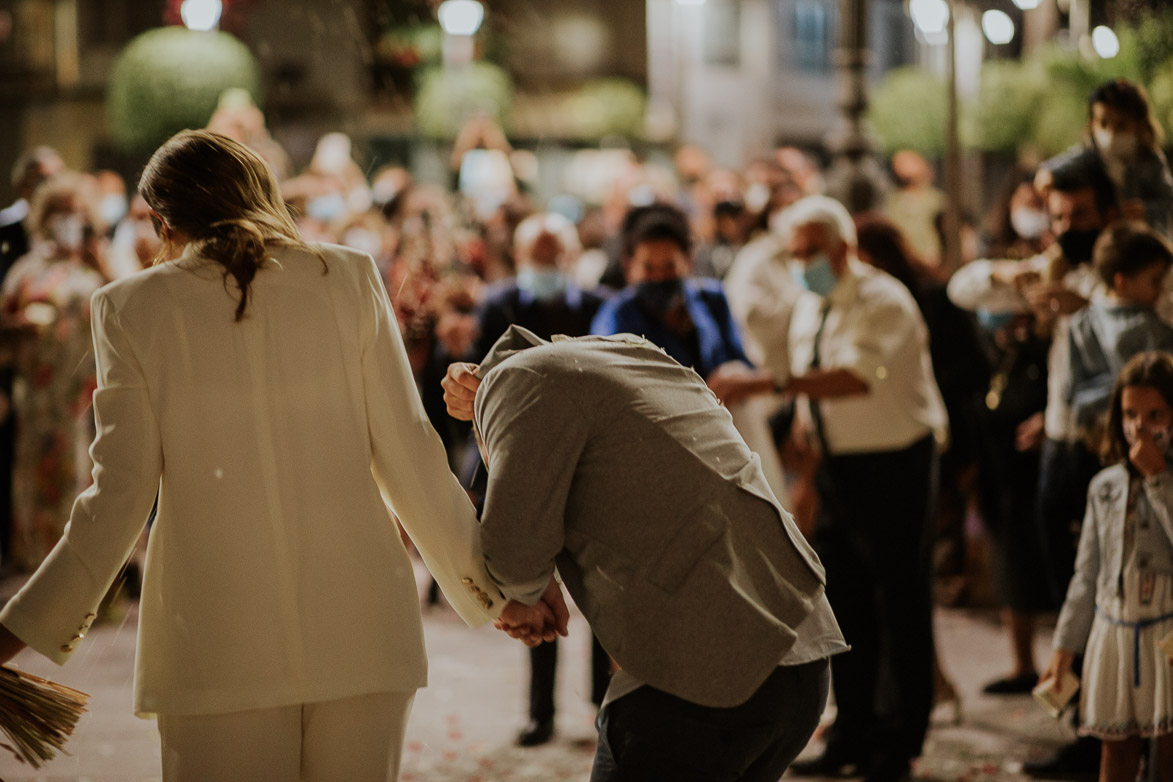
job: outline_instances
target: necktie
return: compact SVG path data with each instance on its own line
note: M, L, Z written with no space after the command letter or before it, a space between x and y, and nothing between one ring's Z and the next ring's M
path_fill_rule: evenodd
M830 305L830 301L824 301L820 311L820 317L819 324L814 337L811 360L808 368L814 370L819 369L821 364L821 344L827 321ZM830 454L825 434L824 424L818 401L808 397L808 403L811 417L815 432L823 456L829 456Z

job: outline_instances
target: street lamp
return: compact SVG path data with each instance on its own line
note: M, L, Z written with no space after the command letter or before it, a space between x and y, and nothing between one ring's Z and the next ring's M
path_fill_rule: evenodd
M184 24L188 29L201 32L214 30L217 26L221 17L222 9L222 0L183 0L180 9L180 15Z
M1115 57L1120 51L1120 44L1118 38L1112 29L1103 25L1095 27L1092 33L1092 42L1093 48L1096 54L1103 59L1110 59Z
M439 7L437 12L439 23L446 34L454 36L472 36L479 30L484 18L484 6L476 0L445 0Z
M949 4L944 0L910 0L909 7L909 13L916 28L926 42L933 45L939 45L947 42L947 31L951 15Z
M1013 39L1015 32L1014 22L1009 15L1000 10L992 9L983 13L981 23L983 32L990 43L996 45L1003 45L1008 43Z

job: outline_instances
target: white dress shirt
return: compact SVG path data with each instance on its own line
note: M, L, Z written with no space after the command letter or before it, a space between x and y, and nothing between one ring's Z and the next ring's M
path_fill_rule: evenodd
M794 304L801 290L792 278L787 261L788 255L781 240L769 233L749 243L739 252L723 282L723 289L741 333L743 346L747 356L755 365L776 372L785 373L789 364L787 332Z
M911 293L894 278L851 257L842 277L827 299L805 291L796 302L790 328L791 372L797 377L809 372L824 303L830 304L820 342L820 369L847 369L868 385L866 394L824 399L818 402L828 449L835 455L899 450L932 433L943 439L947 430L947 416L932 370L926 325Z
M137 714L213 714L337 699L366 693L412 690L426 683L426 658L413 570L390 511L392 507L457 611L470 623L484 623L499 613L503 602L484 569L473 507L449 470L443 446L426 418L386 292L371 258L340 247L320 246L325 260L302 249L279 248L257 273L245 319L234 322L235 286L224 283L222 267L193 253L111 284L93 294L93 330L98 383L93 402L98 434L92 448L94 485L77 500L64 535L34 576L0 613L0 621L28 645L61 665L80 645L103 595L135 545L158 493L158 515L149 537L136 652L134 708Z

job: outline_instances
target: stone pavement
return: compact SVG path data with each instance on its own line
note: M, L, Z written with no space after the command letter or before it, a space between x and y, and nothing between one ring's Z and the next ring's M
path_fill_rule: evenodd
M556 782L561 779L587 782L594 748L593 710L587 701L589 644L584 620L576 614L571 625L571 637L561 641L558 695L558 733L551 745L530 749L518 749L512 741L525 716L526 652L518 643L489 628L469 630L446 607L424 611L430 663L430 685L418 694L407 734L402 782ZM962 692L963 722L953 726L947 708L938 714L926 750L915 771L917 779L947 782L1007 782L1025 779L1019 772L1022 759L1064 742L1069 730L1044 714L1028 696L995 699L979 696L980 684L1005 672L1008 644L990 615L944 609L938 613L938 638L944 667ZM123 620L96 626L84 646L64 669L28 651L17 658L20 667L92 693L91 707L64 755L37 771L22 766L6 753L0 756L0 781L18 782L75 780L79 782L146 782L160 779L158 738L153 721L138 720L130 713L136 613L132 607ZM1046 660L1048 638L1040 639L1038 660ZM16 586L12 582L0 586L0 596L11 595Z

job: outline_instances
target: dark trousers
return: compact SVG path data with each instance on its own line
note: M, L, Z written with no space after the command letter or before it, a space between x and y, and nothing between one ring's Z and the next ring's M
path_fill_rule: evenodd
M899 765L921 754L933 699L931 568L933 529L930 511L934 503L937 458L934 439L927 437L902 450L824 457L817 483L821 505L813 540L827 572L827 595L851 651L832 658L833 684L839 714L828 738L829 748L857 761Z
M1042 448L1038 489L1037 520L1042 547L1043 563L1050 587L1052 604L1056 607L1061 606L1073 573L1077 546L1086 506L1087 491L1091 481L1101 466L1096 456L1080 442L1065 442L1047 439Z
M529 716L531 720L541 722L553 720L555 712L555 683L559 642L555 641L529 648L531 674L529 697ZM598 706L602 704L611 677L610 658L592 632L591 665L591 702Z
M778 667L745 704L725 709L700 706L646 685L608 704L598 716L599 741L590 782L648 782L655 779L676 782L776 782L812 736L825 705L828 691L829 667L826 658L802 665Z

